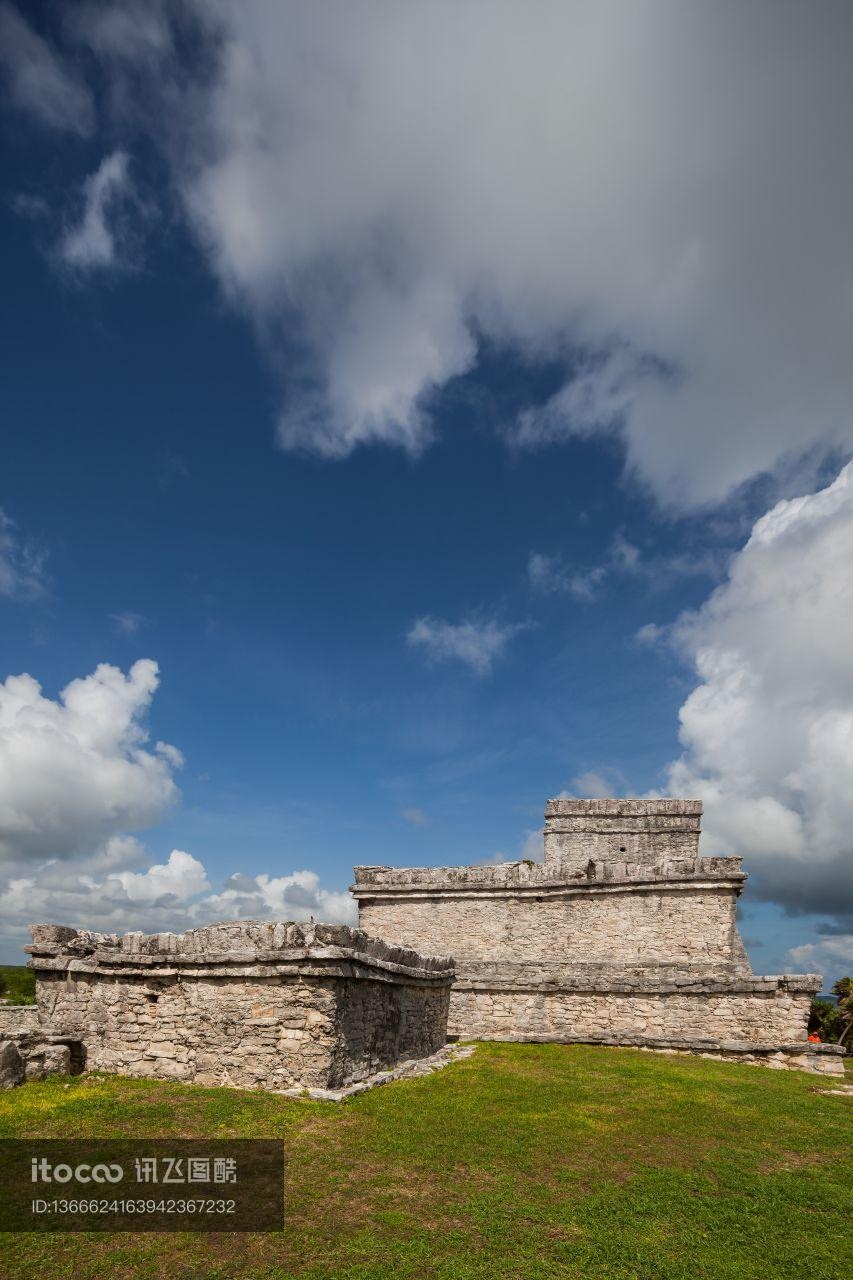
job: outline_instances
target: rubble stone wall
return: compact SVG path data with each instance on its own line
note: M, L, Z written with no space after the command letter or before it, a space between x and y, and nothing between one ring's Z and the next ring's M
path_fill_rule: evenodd
M589 962L621 961L627 964L666 962L712 964L731 960L737 903L730 887L710 885L626 886L624 891L603 884L586 888L553 889L542 894L462 892L452 889L427 897L401 895L364 899L360 905L360 925L364 930L400 944L452 952L460 965L468 958L501 960L516 959Z
M425 958L410 950L391 946L346 927L256 922L236 922L176 935L99 935L47 926L34 926L31 963L36 972L36 994L42 1024L85 1045L87 1068L130 1075L270 1089L339 1088L407 1060L429 1056L444 1046L453 966L448 959Z
M15 1031L25 1028L36 1028L39 1024L39 1017L37 1005L0 1005L0 1039L6 1031Z
M813 986L791 992L784 980L770 979L755 983L707 983L706 989L686 992L661 984L659 989L636 992L557 990L532 985L526 989L475 989L462 982L452 996L449 1032L467 1039L575 1039L596 1042L641 1043L649 1039L659 1043L771 1048L799 1041L806 1043L805 1027Z
M654 800L631 800L609 799L588 800L560 798L548 801L545 813L544 845L546 862L577 863L589 859L640 860L681 857L696 857L698 853L702 804L698 801L676 799Z

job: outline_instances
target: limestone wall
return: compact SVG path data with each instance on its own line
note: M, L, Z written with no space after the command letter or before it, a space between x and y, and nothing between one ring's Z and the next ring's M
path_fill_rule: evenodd
M702 801L675 799L601 799L591 800L562 798L547 801L544 838L546 862L577 864L589 859L649 860L698 856Z
M272 1089L339 1088L403 1061L433 1054L445 1044L452 961L423 957L409 949L394 947L346 927L258 922L234 922L176 935L101 935L49 926L34 926L31 953L42 1025L85 1044L87 1068L131 1075Z
M7 1031L17 1031L23 1029L36 1029L39 1024L39 1018L37 1006L33 1005L0 1005L0 1037Z
M479 985L462 980L452 996L449 1033L465 1038L492 1039L536 1039L737 1049L770 1048L799 1043L806 1046L806 1026L811 996L819 986L819 979L805 977L694 981L689 989L690 976L682 972L663 979L645 978L632 984L616 973L608 979L597 978L595 983L525 981L516 974L514 986L499 974Z
M429 896L364 897L360 902L360 925L365 931L420 949L452 952L462 970L467 960L547 960L555 962L690 963L708 965L732 962L736 927L736 897L730 886L707 884L616 889L595 886L537 895L442 892Z

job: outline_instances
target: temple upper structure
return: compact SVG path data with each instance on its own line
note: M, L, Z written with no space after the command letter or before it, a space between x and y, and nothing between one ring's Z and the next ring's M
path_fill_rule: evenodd
M620 863L658 863L671 858L698 859L702 801L680 799L588 799L558 798L547 802L545 813L544 844L546 862L567 868L593 861Z

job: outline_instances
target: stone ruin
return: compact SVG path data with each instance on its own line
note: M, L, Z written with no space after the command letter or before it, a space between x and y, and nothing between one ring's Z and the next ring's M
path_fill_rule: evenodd
M361 1083L406 1064L440 1065L446 1056L446 1031L450 987L454 975L453 960L420 956L411 949L374 939L346 926L276 922L236 921L195 929L182 935L129 933L121 937L50 925L32 926L31 965L35 969L38 1024L74 1046L88 1069L134 1076L329 1096L353 1092ZM29 1066L36 1055L40 1031L32 1026L16 1036L27 1077L39 1077Z
M823 984L820 975L754 976L737 927L737 901L746 879L739 857L699 857L701 801L675 799L560 799L548 801L545 817L545 862L525 860L492 865L424 868L356 867L352 892L358 901L360 927L391 941L453 952L457 974L450 998L449 1034L457 1038L599 1043L708 1054L843 1075L838 1046L811 1045L807 1039L808 1006Z
M746 878L737 857L699 857L700 801L556 799L546 805L545 861L433 868L356 867L352 893L358 902L361 931L332 925L236 921L174 934L112 936L51 925L32 926L31 964L36 974L37 1009L0 1009L0 1082L88 1068L130 1075L338 1097L381 1080L433 1069L453 1056L445 1041L488 1039L629 1045L843 1075L842 1049L806 1040L810 999L823 985L819 975L753 975L737 926L736 906Z

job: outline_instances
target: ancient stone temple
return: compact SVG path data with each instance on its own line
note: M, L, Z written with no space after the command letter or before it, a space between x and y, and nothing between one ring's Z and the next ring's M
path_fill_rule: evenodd
M358 901L361 929L399 944L454 954L457 977L451 994L449 1032L460 1038L594 1042L710 1053L834 1073L843 1069L835 1051L807 1043L809 1000L822 987L820 976L754 976L737 927L736 904L746 878L739 857L699 857L701 801L673 799L555 799L545 808L545 862L519 861L493 865L423 868L357 867L351 891Z
M332 1091L346 1089L399 1064L428 1058L444 1049L453 963L379 941L346 926L281 922L234 921L178 933L109 935L51 925L32 926L31 965L35 969L38 1021L17 1034L16 1041L27 1063L48 1032L74 1048L86 1068L129 1075L284 1091Z
M338 1096L392 1073L420 1073L466 1050L442 1049L448 1039L550 1040L636 1046L704 1054L843 1075L840 1047L809 1044L806 1031L810 999L821 987L820 976L753 975L737 928L736 905L746 877L738 857L699 857L700 802L686 800L555 800L546 808L544 861L436 868L356 867L352 892L358 901L362 932L338 925L235 921L177 933L108 935L54 925L33 925L30 965L35 969L37 1009L0 1008L0 1086L86 1068L133 1075Z

